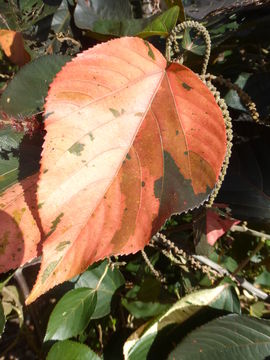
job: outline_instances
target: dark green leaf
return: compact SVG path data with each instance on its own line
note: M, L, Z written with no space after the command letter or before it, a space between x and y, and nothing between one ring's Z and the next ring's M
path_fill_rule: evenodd
M262 286L270 288L270 272L266 270L265 270L256 278L255 283L256 284L262 285Z
M96 293L93 289L87 288L81 288L77 289L74 289L68 292L62 297L53 310L50 316L44 341L53 340L64 340L77 335L86 328L90 320L96 305Z
M223 285L212 289L202 290L186 296L177 302L168 310L154 321L152 321L135 331L128 339L125 344L124 349L125 356L130 360L146 359L152 345L160 332L168 326L174 324L180 325L190 318L206 306L212 307L212 303L216 304L214 307L218 305L217 301L227 287L227 285ZM222 306L222 300L219 306Z
M168 309L169 305L170 304L163 304L156 302L149 302L135 301L129 302L125 299L122 299L122 305L136 318L144 318L156 316L162 313Z
M215 14L216 11L220 12L234 12L242 7L249 5L254 2L251 0L242 0L238 1L232 0L221 0L223 1L217 0L206 1L196 0L185 0L183 1L186 14L191 17L197 20L201 20L207 16L211 16L211 13Z
M25 65L15 76L11 81L2 95L0 103L1 110L3 110L8 115L16 117L20 116L27 117L42 111L45 98L50 84L55 76L66 62L70 60L70 57L58 55L46 55Z
M234 272L238 266L237 262L231 257L226 255L220 256L215 252L214 252L210 254L210 259L218 263L224 267L231 272Z
M39 169L39 164L42 139L42 134L38 133L31 137L28 136L23 133L19 133L10 128L5 128L0 131L0 192L4 191L7 188L21 179L31 175Z
M270 136L270 128L257 124L246 122L235 122L234 127L234 144L232 154L226 176L216 202L228 204L231 209L234 217L240 219L266 219L269 223L270 217L270 162L269 160L270 146L269 140Z
M259 301L255 303L250 306L250 315L252 315L252 316L261 318L264 314L265 310L265 306L264 302L260 301Z
M170 8L174 6L178 6L180 10L179 17L179 21L182 22L186 20L185 15L184 7L183 2L182 0L165 0L166 3L168 8Z
M0 22L0 28L3 29L7 29L18 30L18 19L17 14L18 16L18 11L17 7L14 2L13 4L9 3L2 1L0 3L0 15L1 13Z
M117 269L112 270L109 268L99 287L96 292L97 292L97 303L94 312L90 318L95 319L100 318L110 313L111 309L111 301L112 297L115 292L120 286L124 284L124 278L120 271ZM88 287L95 289L101 277L104 272L108 263L107 259L99 265L84 272L79 278L75 285L75 288Z
M215 301L211 303L211 307L216 309L228 311L228 312L241 314L241 307L239 299L235 290L233 286L229 286L224 289L224 290L220 295Z
M192 40L190 36L190 30L188 29L186 29L183 36L182 45L184 49L193 53L201 56L204 55L205 51L205 45L199 45L195 43Z
M65 32L68 30L70 22L71 16L69 9L68 0L62 0L61 4L60 5L55 12L52 19L51 28L57 34L60 32Z
M206 359L217 360L226 360L230 359L245 360L265 360L270 354L270 321L239 315L229 315L224 317L216 319L190 333L169 355L168 359L195 360L202 360Z
M238 95L236 91L232 90L229 90L229 91L225 97L226 98L224 98L228 106L229 106L232 108L243 111L246 111L246 109L242 104ZM250 73L241 73L238 77L234 84L238 85L242 90L244 88L246 84L248 79L251 75Z
M50 350L48 354L46 359L49 360L101 360L101 358L97 355L87 346L73 341L67 340L63 341L60 341L54 344Z
M113 36L130 36L135 35L143 31L150 22L154 20L157 16L141 19L135 19L134 20L129 0L117 0L113 1L101 0L92 0L91 3L82 0L78 0L74 14L74 20L77 27L81 29L89 30L96 33Z
M6 319L4 314L4 310L3 309L2 304L0 304L0 338L2 333L3 333L5 326Z

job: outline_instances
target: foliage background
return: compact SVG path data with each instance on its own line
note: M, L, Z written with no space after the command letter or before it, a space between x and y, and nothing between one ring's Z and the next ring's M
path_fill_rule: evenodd
M176 22L188 18L199 20L207 27L212 39L212 51L208 72L229 79L247 92L255 103L260 115L260 124L255 123L236 92L223 86L219 88L228 105L233 119L234 141L233 152L228 171L216 203L226 204L225 208L214 208L221 220L231 216L242 221L223 234L212 247L207 243L207 229L209 225L209 211L204 208L169 219L161 231L181 252L174 251L171 245L159 239L145 249L147 257L142 253L110 260L94 265L79 277L52 290L28 308L23 305L38 270L38 262L17 271L1 275L2 306L0 310L0 330L4 330L0 346L3 357L16 356L20 358L67 358L67 353L74 358L76 352L83 358L122 359L124 343L128 349L127 338L150 320L160 328L152 343L142 338L128 355L130 359L172 358L193 349L192 336L197 340L205 338L201 332L211 331L201 325L212 326L210 320L216 320L222 334L235 338L236 334L233 324L242 324L250 329L245 335L253 341L252 328L258 327L258 332L265 335L265 354L270 354L270 343L266 320L269 316L270 261L269 252L270 187L269 132L270 111L269 98L270 48L269 37L266 31L270 18L269 1L242 1L237 5L232 1L167 1L161 4L161 11L155 14L155 7L143 7L140 1L93 1L96 5L94 14L84 10L85 1L65 0L61 1L23 0L17 2L0 0L0 28L16 30L23 34L25 49L31 56L31 79L25 80L22 69L14 65L1 50L0 79L2 114L0 137L0 158L1 174L10 173L0 183L2 191L16 181L34 172L38 167L43 133L42 126L42 109L46 88L37 93L34 83L43 76L51 80L64 62L80 51L116 36L135 35L145 37L164 53L166 37ZM180 40L183 62L196 72L200 71L205 44L193 31L186 31ZM176 313L180 320L171 323L162 330L162 319L155 317L166 313L176 303ZM224 277L213 271L213 263L202 265L194 255L202 255L228 271ZM244 356L249 359L263 359L264 354L248 348ZM176 302L188 295L192 296L184 309ZM7 96L14 96L16 108L5 106ZM243 279L253 285L250 291L240 286ZM230 327L226 330L226 318L219 318L230 313ZM217 291L213 297L206 297L210 289ZM25 84L31 80L31 86L25 92ZM15 85L6 86L12 78ZM236 359L236 353L225 353ZM218 354L213 345L212 356ZM48 60L48 54L58 59ZM232 285L219 288L222 283ZM169 9L165 18L158 20ZM215 341L215 332L209 337ZM68 317L63 324L64 312ZM258 287L264 294L255 292ZM201 348L210 344L200 343ZM197 292L205 288L207 293ZM78 305L83 300L83 309ZM21 85L24 96L19 92Z

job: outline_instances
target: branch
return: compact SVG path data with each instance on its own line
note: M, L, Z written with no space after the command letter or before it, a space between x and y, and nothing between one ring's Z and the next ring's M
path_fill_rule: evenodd
M235 275L233 276L229 271L213 261L204 256L198 255L192 255L192 257L204 264L210 267L216 271L223 276L228 276L238 283L239 285L240 286L255 296L265 301L270 303L270 297L268 294L261 290L257 288L252 284L245 279L239 276Z
M233 225L230 230L234 232L234 231L241 232L246 232L246 233L255 237L265 238L263 239L268 240L270 240L270 235L248 228L245 224L241 225Z

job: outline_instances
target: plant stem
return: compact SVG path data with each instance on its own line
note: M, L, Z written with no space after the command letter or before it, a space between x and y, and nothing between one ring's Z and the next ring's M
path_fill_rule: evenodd
M250 235L257 237L264 238L266 240L270 240L270 235L248 228L245 224L241 225L233 225L230 230L234 232L234 231L241 232L245 232Z
M103 273L98 282L95 289L93 290L97 291L99 288L103 280L106 275L109 268L109 263L108 263L105 268Z
M237 282L241 287L245 289L251 293L255 296L265 301L266 302L270 302L270 297L268 294L261 290L257 288L245 279L241 277L236 275L232 276L229 271L218 264L209 259L204 256L198 255L192 255L195 259L212 268L219 273L224 276L228 276Z
M265 238L261 238L261 239L255 248L248 257L243 260L238 266L234 272L233 271L232 276L234 276L242 270L248 264L252 257L258 253L264 245L265 243Z
M24 301L28 296L29 294L29 290L28 285L24 277L22 270L22 268L18 268L15 272L14 277L16 280L20 288L23 295ZM35 307L33 304L27 307L30 314L35 327L40 344L42 344L43 341L43 337L40 328L38 320L39 317Z

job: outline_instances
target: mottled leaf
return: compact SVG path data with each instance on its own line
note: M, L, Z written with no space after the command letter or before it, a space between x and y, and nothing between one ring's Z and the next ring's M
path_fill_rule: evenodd
M113 254L133 253L143 248L150 238L171 214L182 212L199 205L209 196L218 178L226 150L226 138L224 121L221 112L209 90L192 71L178 64L172 64L166 70L166 60L151 44L138 38L121 38L97 46L83 53L63 68L52 84L46 101L45 127L47 132L43 149L38 193L39 213L47 239L44 245L43 260L37 282L28 302L32 301L43 292L85 270L89 264ZM54 271L42 282L44 272L52 262L56 264ZM58 252L57 245L64 242L69 242L63 250Z

